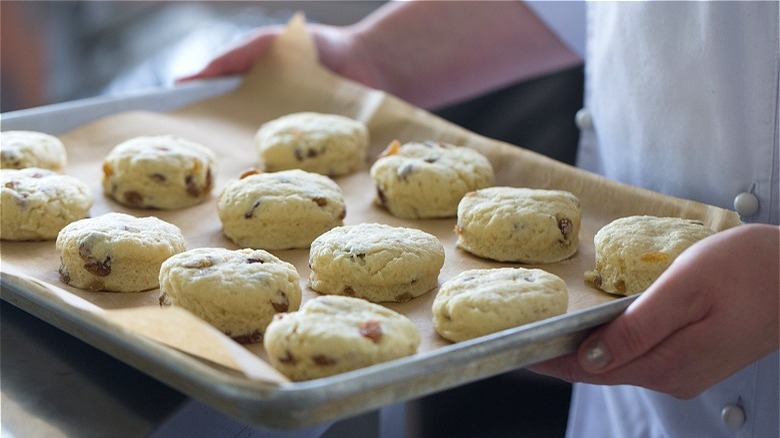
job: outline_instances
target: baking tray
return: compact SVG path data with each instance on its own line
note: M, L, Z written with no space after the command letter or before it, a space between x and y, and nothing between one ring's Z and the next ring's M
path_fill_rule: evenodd
M573 351L589 330L616 317L635 297L621 298L592 308L474 340L448 346L426 353L315 381L278 385L247 379L244 375L202 360L132 332L118 331L116 326L92 313L70 305L38 283L3 271L0 277L1 298L95 347L181 391L241 421L273 428L298 428L340 419L498 374ZM221 80L174 90L159 90L129 97L109 99L101 98L3 114L2 129L39 129L57 134L113 113L138 109L160 109L169 110L231 89L238 83L234 80Z
M440 341L413 356L322 379L305 382L275 384L249 376L239 371L156 341L124 327L94 311L98 306L56 287L56 267L38 276L37 267L27 266L27 274L19 275L2 264L2 299L21 308L134 367L240 421L261 426L286 429L304 427L335 420L478 380L574 351L590 330L617 317L636 297L614 298L584 286L581 273L593 255L592 236L599 227L615 217L638 213L700 218L717 230L738 224L738 217L732 212L615 183L516 147L480 137L389 96L338 78L320 67L304 38L284 39L243 81L227 80L147 93L124 99L105 99L3 115L2 129L37 129L54 133L53 125L63 130L79 128L67 138L104 149L80 151L81 156L105 153L106 141L122 134L138 133L137 126L177 130L210 139L241 133L237 141L251 143L251 129L256 129L258 118L267 119L296 110L327 110L366 120L374 138L373 152L395 136L414 138L422 134L472 147L488 153L497 173L497 184L567 189L582 197L585 214L580 251L574 260L548 266L566 272L568 285L579 292L568 314L457 344ZM40 251L50 243L2 244L6 254ZM384 214L368 206L370 197L360 193L363 213L375 218ZM458 269L483 263L466 256ZM431 227L453 229L449 221L433 221ZM446 265L441 280L454 275L454 267ZM433 292L411 301L430 302ZM153 109L154 113L133 113L135 109ZM365 174L350 182L367 183ZM271 107L256 104L260 95ZM90 136L103 137L91 145ZM351 197L360 190L350 186ZM454 254L450 240L448 257ZM81 168L70 171L81 175ZM383 220L394 221L385 214ZM92 166L84 172L95 172Z

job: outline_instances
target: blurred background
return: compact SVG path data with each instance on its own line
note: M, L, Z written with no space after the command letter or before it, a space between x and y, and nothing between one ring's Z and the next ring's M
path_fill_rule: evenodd
M100 96L119 96L173 85L175 79L196 70L258 26L284 23L297 11L304 11L309 21L337 25L354 23L381 5L382 1L25 1L0 0L0 111L5 112ZM520 370L409 402L407 431L409 436L466 436L561 437L564 433L570 394L570 385ZM582 67L510 86L486 95L434 111L439 116L483 135L534 150L564 162L575 162L578 133L573 121L575 112L582 107ZM36 322L3 304L3 345L9 346L8 336L18 336L27 345L38 343L47 363L61 363L64 369L80 361L69 359L68 355L85 355L129 379L139 379L155 388L157 396L178 405L181 395L161 384L134 377L135 371L50 327L27 328ZM375 412L338 425L328 436L373 436L365 431L378 421ZM47 338L64 337L57 345L72 345L67 351L50 348L35 337L37 331ZM25 359L7 356L3 355L4 374L26 368L15 364ZM101 366L90 365L96 374L78 386L101 380ZM73 394L61 394L43 402L69 401ZM4 393L14 389L13 383L6 380ZM79 414L74 412L68 416L78 424ZM34 375L23 377L31 382L40 381ZM116 397L124 397L123 387L118 387ZM124 400L130 406L136 401ZM157 418L149 412L145 417Z

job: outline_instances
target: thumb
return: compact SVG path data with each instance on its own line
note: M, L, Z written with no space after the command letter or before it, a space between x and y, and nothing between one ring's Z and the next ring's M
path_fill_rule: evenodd
M606 372L622 366L642 356L680 329L702 318L705 313L690 298L692 294L686 293L688 289L674 283L680 283L675 279L668 280L662 276L656 283L630 305L625 312L609 323L597 329L582 342L577 352L578 362L585 371L595 374Z
M177 82L183 82L198 79L203 79L231 75L241 74L247 72L252 66L257 59L263 56L281 31L279 26L269 26L257 30L245 41L221 54L212 60L198 72L178 79Z

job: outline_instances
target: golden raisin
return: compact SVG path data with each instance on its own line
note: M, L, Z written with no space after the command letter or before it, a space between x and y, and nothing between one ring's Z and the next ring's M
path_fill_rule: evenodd
M385 149L385 150L380 153L379 158L383 157L397 154L400 150L401 146L401 143L397 140L393 140Z
M650 252L644 253L640 255L640 260L644 262L662 262L668 259L668 255L660 251L654 251Z
M287 296L287 295L280 291L277 295L280 295L282 299L282 303L276 303L278 302L271 301L272 306L276 312L287 312L289 309L289 300Z
M261 171L255 168L249 168L241 173L239 177L239 179L243 179L249 176L258 174L262 173Z
M312 360L313 360L315 364L322 366L329 366L333 365L337 362L335 359L328 356L321 354L316 355L312 356Z
M138 192L134 191L128 191L123 194L124 201L128 204L134 206L139 206L143 204L144 199L143 195Z

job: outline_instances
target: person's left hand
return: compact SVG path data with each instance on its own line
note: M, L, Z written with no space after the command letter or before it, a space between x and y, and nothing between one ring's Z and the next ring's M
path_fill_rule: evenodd
M577 352L529 367L533 371L570 381L609 385L628 384L644 387L685 399L693 397L751 363L778 349L780 341L779 305L780 287L780 227L768 225L743 225L716 234L695 244L678 257L662 276L613 321L597 329L582 342Z

